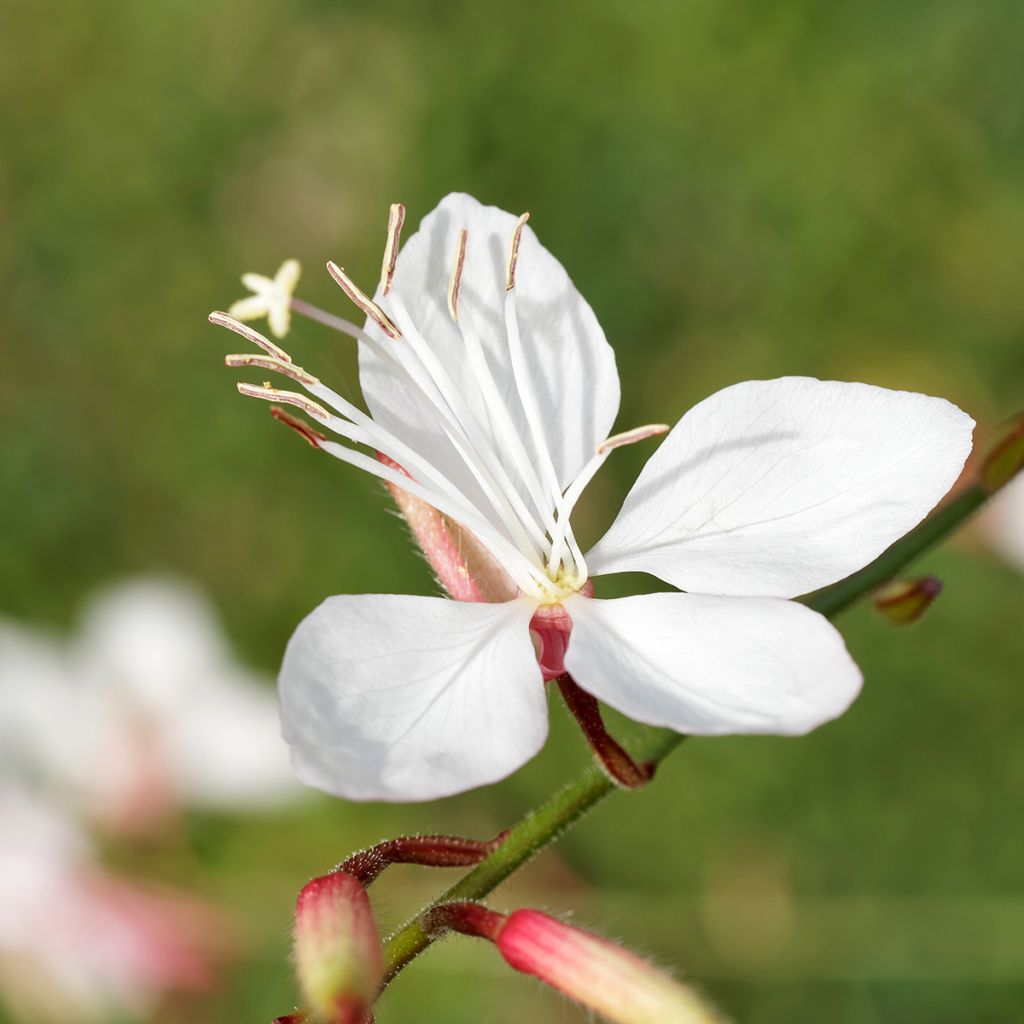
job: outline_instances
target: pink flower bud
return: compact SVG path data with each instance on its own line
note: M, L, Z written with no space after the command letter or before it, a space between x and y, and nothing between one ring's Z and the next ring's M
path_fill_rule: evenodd
M365 889L354 877L340 871L311 880L298 896L294 937L296 972L310 1019L321 1024L363 1024L378 993L383 971L380 942Z
M906 625L917 621L940 594L943 588L942 582L932 575L923 577L893 580L876 591L873 599L875 608L895 625Z
M494 941L506 961L517 970L533 975L616 1024L708 1024L718 1018L694 993L639 957L612 943L585 931L568 926L538 911L520 910L510 914Z

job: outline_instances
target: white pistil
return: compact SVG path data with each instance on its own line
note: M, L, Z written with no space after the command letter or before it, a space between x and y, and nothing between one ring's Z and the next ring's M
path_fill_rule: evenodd
M405 217L405 208L403 204L397 203L390 206L387 233L387 239L383 256L380 283L381 293L386 297L390 292L399 249L401 231Z

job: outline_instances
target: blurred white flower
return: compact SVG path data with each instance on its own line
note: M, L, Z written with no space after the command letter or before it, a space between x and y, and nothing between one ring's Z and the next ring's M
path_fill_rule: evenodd
M15 1018L33 1022L104 1022L126 1015L146 1015L168 991L202 991L210 987L225 929L213 910L181 894L145 889L102 871L95 862L87 839L70 817L22 789L0 785L0 996Z
M284 338L289 331L291 316L291 298L302 272L298 260L289 259L282 264L273 278L254 273L242 274L242 282L253 294L234 303L229 310L231 316L243 321L247 321L267 317L271 332L278 338Z
M87 608L79 634L68 644L0 621L0 766L52 785L89 817L114 827L138 829L160 820L179 805L213 808L251 807L279 802L299 793L279 731L276 701L271 687L239 666L229 651L209 605L186 586L155 581L139 581L119 585L99 595Z
M982 526L991 547L1009 562L1024 571L1024 474L1011 481L994 499L982 517Z

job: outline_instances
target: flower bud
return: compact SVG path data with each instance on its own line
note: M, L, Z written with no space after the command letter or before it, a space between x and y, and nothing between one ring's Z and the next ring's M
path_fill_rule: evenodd
M614 944L585 931L568 926L536 910L518 910L507 918L494 941L505 960L515 969L537 977L577 1002L618 1024L709 1024L718 1018L696 994L637 956Z
M318 1024L363 1024L378 993L383 971L380 942L365 889L354 877L343 872L335 872L311 881L303 888L298 897L294 938L294 949L297 977L310 1018Z
M1024 411L1012 418L1005 428L1000 439L994 444L983 461L980 473L981 483L989 493L994 493L1003 487L1015 476L1024 470Z
M893 580L876 591L873 600L875 608L895 625L907 625L917 621L940 594L943 588L941 581L932 575L923 577Z

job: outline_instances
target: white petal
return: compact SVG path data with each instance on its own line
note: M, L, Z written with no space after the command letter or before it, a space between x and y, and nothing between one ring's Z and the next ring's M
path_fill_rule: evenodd
M646 571L684 590L715 594L797 596L838 580L864 566L925 517L956 480L971 449L972 419L945 399L857 384L792 377L769 381L752 381L726 388L697 405L682 418L644 468L610 530L586 557L592 574L626 571Z
M237 301L231 305L228 311L229 316L242 321L250 321L267 315L270 308L270 300L263 295L253 295Z
M331 597L302 622L288 645L279 683L284 731L299 778L313 786L349 799L407 801L438 798L504 778L534 755L544 743L547 731L545 691L528 629L534 606L522 599L502 604L472 604L425 597L366 595Z
M666 593L610 600L573 597L566 605L574 623L564 664L582 688L635 720L691 734L714 735L741 733L802 734L843 713L858 694L862 679L839 634L823 616L797 603L771 598L742 598Z
M402 245L392 285L424 338L453 377L458 390L480 418L487 433L491 430L479 389L465 355L465 344L449 313L447 299L460 229L468 229L468 241L459 302L460 320L474 324L520 437L529 437L525 416L516 396L504 319L507 261L517 217L462 194L450 194L423 221L419 230ZM538 396L542 431L563 488L572 480L610 430L619 406L619 386L614 355L592 310L555 257L543 247L529 225L522 234L517 273L517 309L525 356ZM360 353L360 377L364 396L375 418L404 437L415 439L425 455L429 453L469 494L477 488L439 426L422 415L402 380L363 347ZM387 311L390 299L378 292L374 299ZM371 323L367 328L378 337L382 336Z

